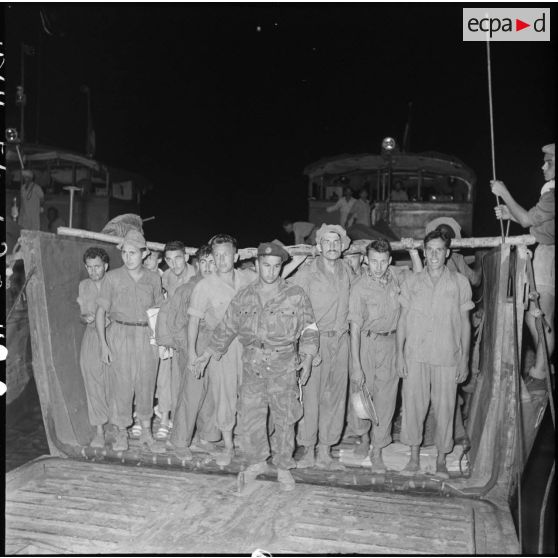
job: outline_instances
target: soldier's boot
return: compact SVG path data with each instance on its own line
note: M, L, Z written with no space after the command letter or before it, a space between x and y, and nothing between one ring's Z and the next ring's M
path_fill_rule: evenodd
M278 476L278 480L281 486L281 490L286 491L293 491L295 488L295 480L291 473L288 469L281 469L277 469Z
M316 466L317 468L335 471L336 470L345 470L345 467L338 461L333 459L330 452L330 446L323 444L319 444L318 449L318 455L316 461Z
M381 448L377 449L373 448L370 454L371 468L372 473L380 474L385 473L387 469L383 461Z
M119 427L114 436L114 441L112 447L113 451L127 451L129 447L128 442L128 438L126 429L121 429Z
M253 484L256 479L260 474L264 474L268 469L267 463L264 461L254 464L250 465L246 470L240 472L238 476L238 484L239 492L242 492L246 488Z
M314 446L305 446L305 452L303 457L297 462L296 467L300 469L307 468L313 468L315 465L315 450Z

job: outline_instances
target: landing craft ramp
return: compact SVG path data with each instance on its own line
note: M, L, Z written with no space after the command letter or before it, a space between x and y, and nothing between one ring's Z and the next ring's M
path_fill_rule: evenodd
M324 554L329 553L372 554L512 554L518 552L513 525L509 517L487 502L427 496L380 493L347 488L298 484L294 492L281 492L277 482L262 480L246 495L238 496L236 477L232 475L213 475L66 460L59 458L41 458L8 474L6 497L6 554L107 554L130 553L155 554L249 554L258 548L276 554Z
M402 477L397 466L383 475L372 475L368 467L348 465L346 471L293 470L297 483L295 493L280 493L272 470L244 500L236 494L236 473L244 466L241 451L230 466L220 470L213 459L198 454L191 462L183 462L172 451L156 455L131 443L128 452L113 451L109 441L104 449L89 446L95 430L89 425L84 387L79 368L79 347L83 330L76 301L78 281L85 276L80 256L92 244L103 245L110 254L113 267L119 266L120 256L111 243L23 231L22 242L26 272L34 371L51 457L20 468L7 476L6 539L8 553L116 552L168 553L248 553L259 547L274 553L343 553L512 554L520 552L507 504L534 439L543 405L531 400L522 404L524 434L521 446L517 441L516 395L520 379L514 361L514 327L520 333L526 296L525 270L528 259L526 246L506 244L485 255L482 303L486 314L471 365L477 383L471 398L467 430L472 444L467 472L451 472L448 481L433 477L425 469L415 478ZM522 446L523 461L516 458Z

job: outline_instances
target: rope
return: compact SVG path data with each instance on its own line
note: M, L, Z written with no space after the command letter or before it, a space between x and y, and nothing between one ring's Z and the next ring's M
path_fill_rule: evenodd
M487 51L488 86L489 106L491 141L492 172L492 179L496 181L495 145L494 132L493 104L492 85L491 58L490 53L490 41L487 37L486 45ZM504 243L509 231L509 220L508 220L506 232L504 232L503 220L501 216L499 219L502 239L502 243ZM495 194L497 205L500 208L500 198Z
M521 374L519 358L519 344L517 327L518 323L517 310L517 291L516 287L517 259L516 252L512 246L510 254L510 267L512 286L512 290L514 342L513 352L515 375L516 409L517 463L516 467L517 483L518 505L518 535L520 548L520 552L523 552L523 530L522 507L521 476L523 467L523 453L524 449L523 436L523 427L521 401ZM513 269L511 265L513 255Z

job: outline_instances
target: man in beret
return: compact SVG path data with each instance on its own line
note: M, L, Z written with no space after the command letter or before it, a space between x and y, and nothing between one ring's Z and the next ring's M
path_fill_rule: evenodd
M340 259L342 252L348 248L350 241L345 231L341 226L323 224L317 232L316 237L319 255L312 261L301 267L291 280L292 283L302 287L310 299L318 327L320 340L320 355L315 361L310 379L304 389L304 416L298 427L298 443L305 448L304 456L298 463L298 467L303 468L316 466L331 470L344 468L338 461L334 461L331 455L331 447L339 442L344 424L348 378L349 345L348 326L349 292L353 274L348 265ZM316 461L315 448L318 443L318 453Z
M258 247L258 280L240 290L233 298L204 352L193 364L194 373L201 375L210 359L220 359L237 336L242 346L243 377L239 392L239 426L242 448L250 466L241 475L245 483L250 483L267 469L266 461L270 453L270 442L267 429L267 417L269 408L275 431L271 441L273 462L277 468L279 480L284 490L293 490L295 482L289 470L297 466L293 456L295 444L295 423L303 416L296 371L300 372L299 384L306 384L310 375L312 360L318 351L318 333L309 299L301 288L287 283L280 277L281 269L289 254L277 243L264 243Z
M544 316L545 324L546 349L549 357L553 355L554 343L555 272L555 143L541 147L544 154L544 162L542 169L546 182L541 190L540 197L537 204L528 211L518 204L512 196L503 182L496 180L491 182L492 192L503 199L506 204L495 207L496 218L510 219L530 229L530 233L536 238L538 245L535 250L533 260L533 269L536 288L540 296L539 303ZM526 321L537 348L535 365L529 370L526 386L531 392L546 391L545 373L547 356L544 343L538 337L535 318L532 313L534 308L530 308L526 315Z

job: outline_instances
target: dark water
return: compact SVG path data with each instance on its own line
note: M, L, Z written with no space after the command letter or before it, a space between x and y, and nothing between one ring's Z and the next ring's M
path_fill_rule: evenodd
M547 480L555 455L555 437L549 409L546 413L524 472L522 482L523 554L537 554L539 531L539 514ZM24 394L15 403L15 407L8 409L6 425L6 471L9 471L35 458L49 453L36 387L33 378L29 383ZM556 551L555 534L556 507L555 480L548 501L545 521L543 553L555 556ZM516 497L512 503L512 513L517 526L517 504Z

